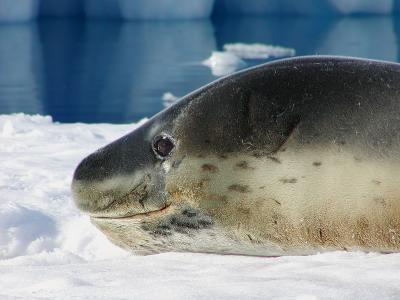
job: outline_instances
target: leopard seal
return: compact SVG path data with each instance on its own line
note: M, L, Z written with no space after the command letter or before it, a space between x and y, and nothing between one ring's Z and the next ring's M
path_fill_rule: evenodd
M180 251L267 256L288 255L303 255L332 250L350 250L396 252L400 249L400 65L395 63L343 57L310 56L270 62L220 79L182 98L179 102L156 115L138 128L85 158L76 169L72 184L73 197L78 208L90 215L92 221L113 243L139 254L148 254L169 251Z

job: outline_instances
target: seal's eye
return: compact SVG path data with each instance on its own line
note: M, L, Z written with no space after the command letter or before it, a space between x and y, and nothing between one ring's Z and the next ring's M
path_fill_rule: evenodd
M174 142L173 138L167 135L163 134L163 135L156 136L153 141L153 150L159 158L163 158L167 157L171 153L175 146L175 142Z

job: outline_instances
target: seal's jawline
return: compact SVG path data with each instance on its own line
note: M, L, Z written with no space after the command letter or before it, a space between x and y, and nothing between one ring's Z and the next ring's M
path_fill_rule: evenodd
M132 215L127 216L115 217L111 217L101 216L103 217L95 216L91 216L91 219L100 219L115 220L134 219L142 219L146 217L149 217L157 215L161 213L163 213L172 205L170 204L166 204L164 207L158 210L151 211L143 213L140 213Z

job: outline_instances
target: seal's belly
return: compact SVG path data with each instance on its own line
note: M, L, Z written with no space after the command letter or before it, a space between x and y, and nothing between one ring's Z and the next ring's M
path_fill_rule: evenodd
M185 159L181 164L178 172L170 177L169 188L192 201L197 206L207 210L211 216L229 232L234 239L251 243L259 246L266 242L278 245L282 250L308 253L314 249L352 249L392 251L400 248L400 163L394 159L384 158L372 159L359 153L355 154L336 146L322 148L293 150L287 149L270 156L259 157L247 154L238 154L227 156L218 156L196 157Z

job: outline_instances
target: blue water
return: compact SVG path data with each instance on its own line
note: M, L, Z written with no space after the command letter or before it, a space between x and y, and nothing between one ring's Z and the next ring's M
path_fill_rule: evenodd
M294 48L298 55L327 54L356 56L393 61L399 61L400 37L400 20L393 17L360 17L331 19L290 17L282 18L266 18L249 17L213 20L173 22L142 22L88 21L69 19L49 19L34 23L7 25L0 25L0 114L22 112L32 114L51 115L56 122L96 122L121 123L134 122L144 117L148 117L163 109L162 96L166 91L181 96L216 79L208 68L201 65L201 61L209 57L213 50L221 50L224 44L235 42L272 44ZM248 66L264 62L264 60L247 61Z

